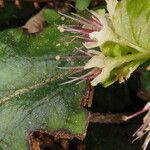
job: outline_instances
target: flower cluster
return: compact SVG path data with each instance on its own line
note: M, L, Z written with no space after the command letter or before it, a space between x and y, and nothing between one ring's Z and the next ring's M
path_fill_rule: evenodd
M79 83L86 80L90 80L92 86L96 86L99 83L105 87L110 85L117 81L120 83L125 82L131 75L141 64L150 59L150 36L150 32L149 28L150 24L150 19L145 16L149 16L149 7L150 1L144 0L140 1L140 0L135 1L131 0L124 0L120 1L114 0L106 0L107 6L107 12L103 9L98 10L94 11L88 11L89 17L84 17L80 15L76 14L72 14L72 17L65 14L61 14L64 16L71 19L77 23L73 25L62 25L57 28L62 32L70 32L75 34L74 38L78 38L84 40L83 45L85 48L90 49L97 47L101 49L98 50L92 50L84 51L85 54L89 56L90 59L88 61L85 65L81 67L80 71L89 70L89 72L79 77L71 77L72 80L66 82L62 84L64 84L76 81ZM143 146L143 149L145 150L150 140L150 106L149 102L142 110L131 116L126 118L127 120L136 116L148 110L148 114L144 118L143 124L135 134L138 139L147 133L148 133L147 137Z
M127 5L125 0L123 2L119 2L116 0L107 0L107 7L108 13L103 10L92 11L88 11L88 16L84 17L80 15L72 13L72 17L65 14L60 14L66 17L73 20L77 24L69 25L62 25L57 28L62 32L70 32L76 34L72 37L77 38L84 40L83 45L88 49L94 48L96 47L100 47L100 51L96 51L92 50L92 58L84 65L84 70L90 70L88 74L73 79L72 81L91 79L91 86L95 86L99 83L106 87L112 84L117 81L121 83L128 79L131 75L133 71L134 71L138 68L140 64L150 59L150 52L146 49L140 45L140 47L133 39L132 35L126 35L125 31L122 31L121 26L120 20L126 19L128 23L131 20L127 20L128 16L120 16L117 6L121 5L120 9L124 9L125 5ZM100 70L97 72L95 74L95 70ZM88 54L90 52L84 52ZM70 81L65 83L70 83Z
M132 119L133 118L147 111L148 111L148 112L144 118L143 121L143 123L139 129L135 132L133 136L137 138L134 139L134 141L138 139L143 137L143 136L147 134L147 136L143 145L143 150L147 150L146 149L150 141L150 131L149 133L150 129L150 103L147 103L145 107L141 110L137 112L132 115L127 117L126 120Z

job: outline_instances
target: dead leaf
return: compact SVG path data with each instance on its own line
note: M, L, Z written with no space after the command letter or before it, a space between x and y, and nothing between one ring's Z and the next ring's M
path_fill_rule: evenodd
M28 34L34 34L38 33L42 31L45 25L45 21L43 17L42 16L41 10L39 13L29 19L24 26L22 26L23 31Z
M62 130L58 131L57 131L53 133L49 133L45 131L35 131L30 133L28 137L29 147L30 150L42 150L48 148L48 149L59 150L70 150L71 143L76 141L76 143L74 147L74 150L85 150L85 145L83 141L83 139L79 139L74 137L70 135L64 131L60 131Z
M146 67L146 70L150 71L150 65Z

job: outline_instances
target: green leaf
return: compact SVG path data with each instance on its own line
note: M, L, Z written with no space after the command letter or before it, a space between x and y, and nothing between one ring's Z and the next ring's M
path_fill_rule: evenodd
M150 1L146 0L124 0L120 2L119 1L115 8L114 14L112 16L112 20L115 31L120 37L126 41L129 46L129 44L132 45L135 49L138 48L139 48L144 51L150 51L150 29L149 31L150 25ZM111 1L113 0L109 0Z
M1 119L0 128L0 148L3 150L18 150L27 149L27 136L29 132L38 129L47 130L51 132L61 129L65 130L74 136L78 134L82 135L86 132L87 114L80 106L80 101L85 91L85 84L75 85L67 84L69 85L60 86L59 84L65 81L67 76L72 74L72 71L68 71L59 69L55 66L64 65L62 66L68 65L66 58L67 54L72 53L72 47L76 46L72 43L69 47L65 42L68 34L59 33L55 26L50 26L37 36L31 36L25 35L18 29L7 30L0 33L0 67L1 65L0 74L0 121ZM60 59L56 60L55 57L59 55ZM76 63L71 59L71 63ZM78 59L77 63L79 63Z
M95 37L98 41L100 46L105 42L111 41L114 42L131 47L136 50L140 52L145 52L150 50L150 43L149 45L150 37L150 29L149 31L150 25L150 1L144 0L143 1L137 0L139 1L133 0L123 0L118 2L117 0L106 0L107 2L107 7L108 13L102 14L100 10L96 11L99 13L100 22L104 25L103 26L102 30L98 32L94 32L91 36L93 38Z
M75 6L77 10L82 11L86 9L86 7L87 9L90 4L91 0L76 0L76 2Z
M48 23L52 24L60 22L60 16L56 11L52 9L45 8L42 10L42 14L44 18Z

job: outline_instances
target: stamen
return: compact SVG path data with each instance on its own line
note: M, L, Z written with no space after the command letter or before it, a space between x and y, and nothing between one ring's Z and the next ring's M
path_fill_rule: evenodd
M94 55L89 52L87 52L81 49L77 48L76 49L76 50L90 57L91 57L93 56Z
M83 39L87 42L97 42L93 39L88 38L90 37L78 36L71 36L69 37L76 38Z
M65 17L75 21L84 25L85 25L89 26L90 24L85 21L81 20L78 19L70 16L62 13L60 11L59 14L64 16Z
M75 84L77 85L85 81L86 80L82 80L78 82Z
M136 117L137 116L145 112L146 111L148 111L143 109L127 117L126 120L129 120Z
M86 22L90 24L93 23L91 21L77 14L73 13L70 13L73 15Z
M134 134L133 136L137 136L136 137L133 141L133 142L142 137L146 134L147 134L147 136L144 143L142 147L143 147L143 150L147 150L146 149L150 141L150 103L147 103L147 104L142 110L138 112L133 115L130 116L132 117L128 117L128 119L132 118L146 111L148 111L147 115L144 117L143 122L143 123L140 127Z
M75 81L82 80L86 79L84 78L90 75L91 75L92 71L82 76L78 77L70 77L73 79L66 82L59 84L62 85L63 85L74 82Z
M100 31L102 29L102 25L99 21L98 19L97 21L97 17L96 19L93 15L92 18L93 25L94 23L96 27L99 28Z
M58 28L57 28L60 32L64 32L66 30L62 27L64 26L58 26Z
M141 110L127 117L126 116L126 120L128 120L134 118L139 115L149 110L150 108L150 103L146 103L148 104Z
M63 25L63 27L62 25L63 29L68 30L74 30L81 31L81 34L83 30L84 31L83 34L85 33L85 34L89 33L87 34L94 32L94 30L92 29L83 28L80 26L73 25L69 25L67 26Z
M82 20L90 24L90 26L93 25L97 28L99 28L96 30L100 30L98 29L102 27L102 26L98 19L94 16L92 16L92 20L89 20L77 14L73 13L71 14L74 15L76 17L77 17Z
M80 80L76 78L72 80L69 80L69 81L59 84L61 85L65 85L73 82L78 80Z
M149 132L144 143L142 147L143 147L143 150L146 150L148 145L150 141L150 132Z
M96 31L97 32L99 32L102 28L103 26L99 19L100 19L100 18L97 13L88 10L89 14L88 13L89 19L85 18L84 17L74 13L72 13L72 16L67 15L60 12L59 13L64 16L79 23L78 25L70 25L66 26L64 25L60 27L57 28L61 31L59 32L63 32L65 31L73 33L76 33L80 36L72 36L73 38L74 43L76 41L74 41L76 38L85 40L85 42L83 44L86 48L97 47L99 44L97 40L95 39L97 38L93 38L89 35L93 35L91 34Z
M91 80L101 73L101 69L98 68L94 69L86 74L79 77L69 77L69 78L73 79L66 82L59 84L62 85L63 85L77 81L82 81L80 80L86 81L87 80Z
M79 69L83 69L85 67L83 66L70 67L61 67L57 66L57 68L62 69L73 69L71 70Z
M67 32L78 33L88 35L93 32L93 30L81 28L75 28L67 27L63 26L63 30L64 29L63 31L69 31Z

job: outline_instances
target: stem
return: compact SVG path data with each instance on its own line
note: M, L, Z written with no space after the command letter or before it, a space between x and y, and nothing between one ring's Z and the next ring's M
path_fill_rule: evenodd
M129 62L135 60L145 60L145 61L150 59L150 52L146 52L144 53L140 53L132 54L124 56L123 56L117 60L119 65L120 62L121 64L127 62Z
M126 115L124 114L119 114L121 113L117 114L113 114L109 113L108 114L96 113L92 113L89 119L89 122L93 123L108 124L118 124L128 121L126 119Z

